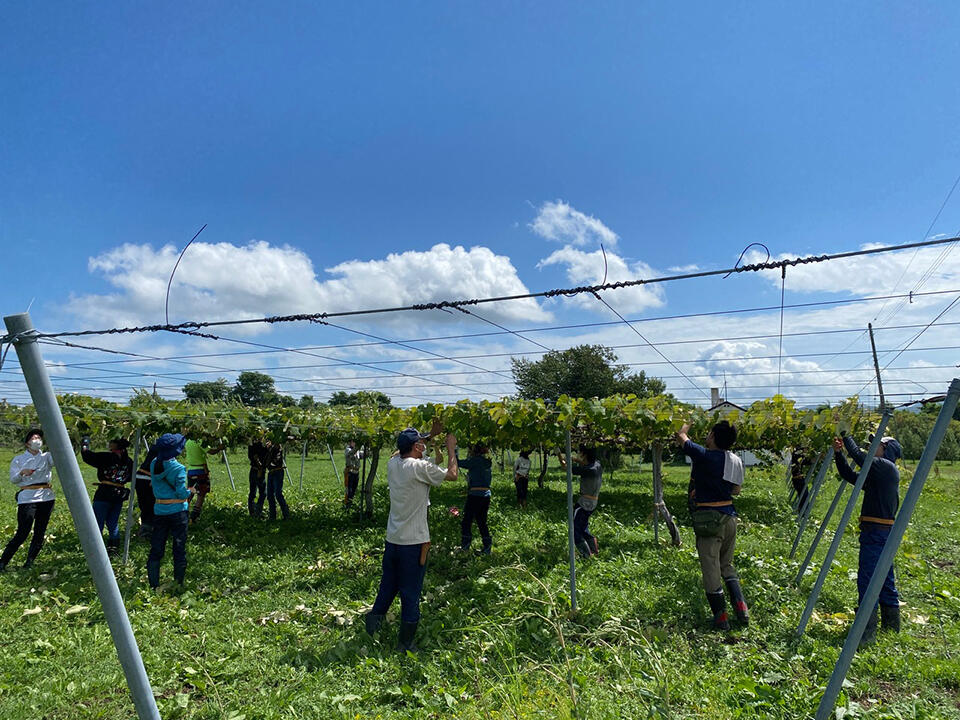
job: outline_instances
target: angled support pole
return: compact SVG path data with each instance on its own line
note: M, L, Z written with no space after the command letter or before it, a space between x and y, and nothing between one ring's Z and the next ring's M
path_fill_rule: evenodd
M236 491L236 488L233 475L225 449L221 451L223 460L225 464L229 479L233 490ZM221 438L221 444L223 441Z
M128 501L127 515L125 528L124 547L122 560L125 565L129 563L129 551L133 520L134 510L134 504L137 499L136 488L136 477L139 466L139 461L142 433L141 428L138 427L136 433L132 470L130 494Z
M828 467L833 462L834 452L832 445L824 456L815 480L812 491L808 493L808 500L801 510L798 530L788 558L793 559L803 534L807 526L812 508L815 501L824 481Z
M61 486L74 522L87 564L90 570L117 653L140 720L160 720L160 716L132 628L92 508L56 397L36 339L36 333L28 313L4 317L5 323L15 348L24 377L56 466Z
M893 563L894 557L900 545L917 503L930 470L934 462L960 398L960 378L954 378L949 390L893 525L886 540L875 570L872 576L816 713L816 720L826 720L832 716L844 680L852 662L869 617L873 613L883 583Z
M851 518L864 483L871 467L885 429L892 413L885 409L861 468L852 492L834 534L832 542L824 559L816 582L809 596L796 631L798 637L803 635L819 596L826 578L843 538L843 534ZM846 483L841 478L841 483Z
M807 492L807 500L809 500L809 494L810 482L813 477L815 471L817 470L819 462L822 458L824 454L819 454L814 459L807 471L805 477L804 475L803 487ZM793 510L798 513L798 517L801 510L801 506L802 492L797 494L792 503ZM795 494L797 492L795 488L794 490Z

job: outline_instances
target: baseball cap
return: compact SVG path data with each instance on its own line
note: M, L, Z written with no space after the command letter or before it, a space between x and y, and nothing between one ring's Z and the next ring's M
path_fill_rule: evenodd
M408 452L417 442L428 439L430 435L422 434L414 428L407 428L398 435L396 443L398 450L402 453Z
M899 442L893 436L883 436L881 439L881 443L884 447L884 456L885 458L894 462L902 457L902 448ZM870 434L869 439L872 442L875 436Z

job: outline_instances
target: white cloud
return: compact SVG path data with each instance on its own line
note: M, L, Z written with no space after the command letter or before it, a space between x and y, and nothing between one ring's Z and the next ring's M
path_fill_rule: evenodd
M573 286L602 284L604 278L605 264L604 253L600 250L587 252L567 246L554 252L539 263L538 267L556 265L565 266L567 279ZM604 298L620 312L638 312L648 308L661 306L665 303L661 285L640 285L603 292ZM606 256L606 283L653 277L655 272L645 263L638 261L629 263L617 254L607 251ZM581 294L567 300L587 309L610 314L591 294Z
M439 244L427 250L391 254L382 260L344 262L327 269L330 279L319 279L308 256L296 248L255 241L242 246L225 243L196 243L190 247L176 273L170 295L170 321L215 320L285 314L328 312L434 302L441 300L520 294L528 292L509 258L482 247L465 248ZM117 292L73 297L68 308L89 327L149 324L163 322L166 285L179 251L171 245L156 250L148 245L126 244L89 260L89 271L102 274ZM548 321L552 316L533 299L492 304L486 314L503 321ZM436 313L430 321L444 321L444 313ZM266 326L247 326L247 331L263 331ZM242 325L231 332L243 332Z
M618 235L598 219L578 211L562 200L551 202L545 202L539 209L537 216L529 226L537 235L549 240L579 247L601 243L608 247L614 247L619 239Z

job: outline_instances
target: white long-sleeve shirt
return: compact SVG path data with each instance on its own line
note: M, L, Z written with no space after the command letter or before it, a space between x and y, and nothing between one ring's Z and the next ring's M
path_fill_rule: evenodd
M54 461L50 452L40 452L36 454L26 451L12 458L10 469L10 480L17 487L24 487L51 483ZM55 496L51 488L18 491L17 504L24 504L42 502L54 500ZM20 474L22 470L35 470L30 476L24 476Z
M399 545L423 544L430 541L427 517L430 487L441 485L446 477L446 470L428 460L406 457L394 456L387 463L387 474L390 497L390 510L387 527L386 540L391 543Z
M514 463L514 473L523 477L528 477L531 467L531 459L518 456Z

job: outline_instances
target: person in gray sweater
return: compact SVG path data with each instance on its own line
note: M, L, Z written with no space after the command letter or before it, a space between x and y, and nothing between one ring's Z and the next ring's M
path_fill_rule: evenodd
M596 449L581 444L579 456L573 459L572 474L580 477L579 495L574 510L574 544L584 558L599 554L598 539L590 533L588 524L590 517L597 507L599 491L602 483L602 468L596 456ZM566 460L563 453L559 453L560 466L566 469Z

